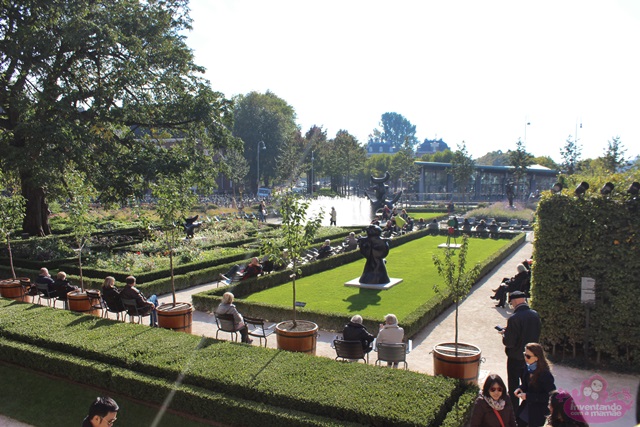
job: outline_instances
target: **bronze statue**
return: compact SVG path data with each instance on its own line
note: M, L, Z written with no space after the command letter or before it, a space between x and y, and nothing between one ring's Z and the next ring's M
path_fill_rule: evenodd
M391 281L387 273L384 258L389 254L389 239L381 238L382 230L378 225L371 225L366 229L367 236L358 239L358 243L360 252L366 259L364 270L359 282L362 284L386 284Z
M200 215L196 215L194 216L185 218L184 229L184 230L186 234L186 238L193 238L195 230L201 226L202 222L198 222L197 220L199 216Z
M382 178L371 176L371 182L375 185L365 190L365 192L375 210L379 209L387 205L392 208L402 195L402 191L392 194L389 193L389 187L385 184L391 178L388 170Z

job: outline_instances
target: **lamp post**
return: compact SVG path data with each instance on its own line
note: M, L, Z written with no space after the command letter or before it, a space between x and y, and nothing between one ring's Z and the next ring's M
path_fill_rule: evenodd
M260 187L260 169L259 165L260 161L260 149L265 150L266 148L264 141L260 140L257 144L257 181L256 194L257 194Z
M314 176L314 152L312 149L311 158L311 197L313 197L313 192L314 180L313 182Z

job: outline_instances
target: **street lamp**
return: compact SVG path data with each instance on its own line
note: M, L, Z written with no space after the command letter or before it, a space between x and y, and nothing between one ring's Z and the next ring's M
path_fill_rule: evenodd
M314 152L312 149L311 158L311 197L313 197L313 193L314 181L313 182L314 174Z
M266 150L266 146L264 142L262 140L257 143L257 180L256 195L260 187L260 169L259 165L260 161L260 150Z

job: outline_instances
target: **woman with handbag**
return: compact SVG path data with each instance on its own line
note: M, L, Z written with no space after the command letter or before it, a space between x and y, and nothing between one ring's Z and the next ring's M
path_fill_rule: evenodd
M490 374L485 381L481 392L479 396L476 400L470 422L470 427L516 427L515 413L507 393L507 389L501 377L496 374Z

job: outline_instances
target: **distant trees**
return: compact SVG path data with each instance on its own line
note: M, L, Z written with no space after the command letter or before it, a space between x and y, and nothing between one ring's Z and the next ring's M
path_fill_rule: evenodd
M451 161L451 168L450 172L452 176L457 190L465 196L470 189L469 187L471 179L475 171L475 162L469 154L464 141L458 145L457 150L453 153L453 157Z
M607 146L604 151L604 154L602 158L603 165L606 170L612 173L618 172L622 168L628 165L628 161L625 156L626 150L621 141L619 136L616 136L607 142Z
M517 192L522 183L523 178L527 175L527 168L533 164L533 155L527 152L523 142L519 139L516 144L516 150L508 152L510 166L514 167L513 175L514 179L514 186L511 188L507 188L507 194L509 198L510 204L512 204L512 200L517 194ZM510 193L510 191L515 191L515 193Z
M282 148L293 134L297 128L295 121L296 117L295 110L287 103L272 92L268 91L265 93L251 92L245 95L239 95L234 98L235 103L234 114L233 135L244 141L244 154L249 163L250 169L248 177L253 189L257 184L257 151L259 142L263 140L267 149L260 151L260 174L264 182L268 185L275 179L278 174L276 162Z
M568 175L572 175L576 172L578 164L579 164L581 155L581 146L577 144L577 140L572 139L570 134L566 141L564 146L560 150L560 154L562 158L562 165L564 172Z
M329 176L331 180L331 188L335 193L344 194L348 193L349 182L351 178L362 170L366 156L366 152L365 148L359 145L357 139L344 129L337 132L335 139L328 140L321 150L324 158L323 165L323 172Z
M416 126L400 114L393 112L387 112L382 115L379 125L382 129L375 128L369 136L369 143L383 143L391 145L396 150L400 150L405 142L406 139L412 148L416 145L418 141L415 135L416 131Z
M388 169L397 189L401 181L403 187L411 187L418 179L418 170L415 164L414 152L408 138L399 151L393 155Z

